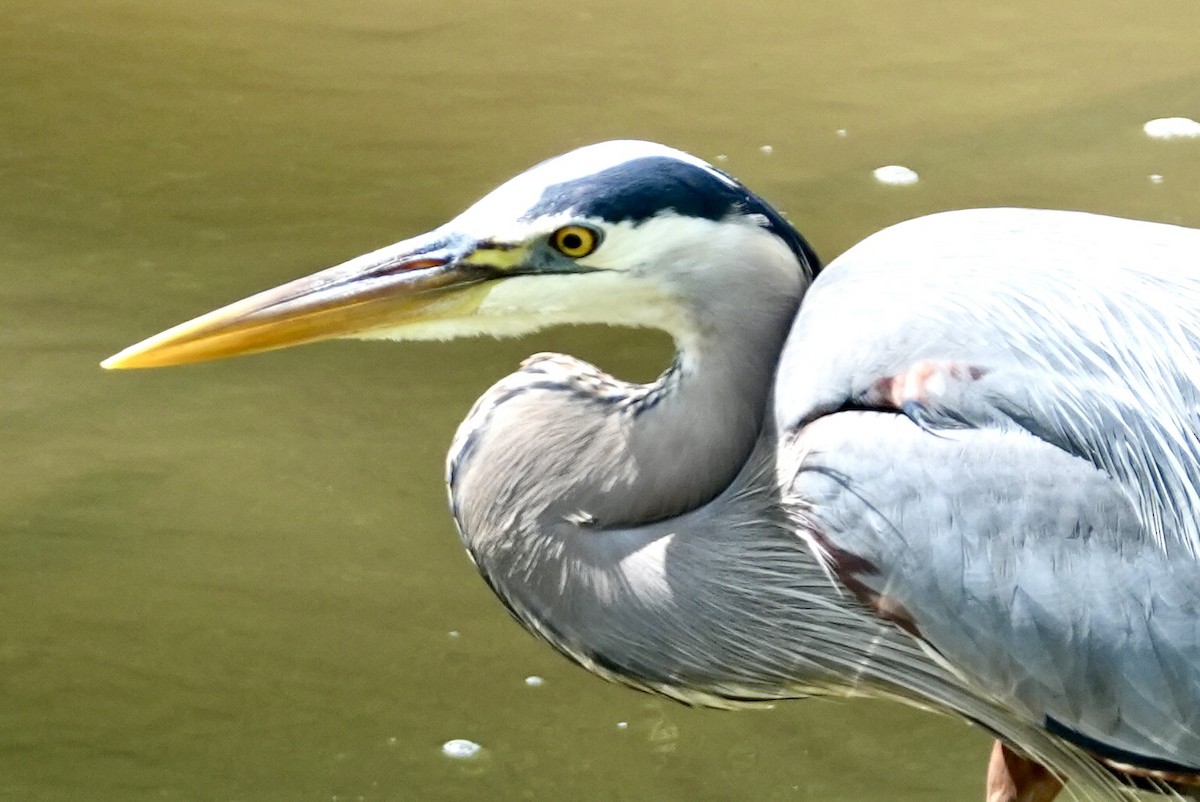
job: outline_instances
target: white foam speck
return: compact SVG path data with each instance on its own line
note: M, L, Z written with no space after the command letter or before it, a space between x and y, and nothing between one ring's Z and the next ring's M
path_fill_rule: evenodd
M623 730L628 729L628 722L621 721L616 724L617 728Z
M395 736L391 736L387 738L387 744L390 746L396 746L398 743L398 738Z
M723 163L728 160L728 156L725 154L719 154L715 157L715 161L719 163Z
M542 677L534 675L526 677L524 681L527 686L534 687L539 687L544 685L545 681Z
M1156 184L1161 184L1163 181L1163 176L1160 174L1152 174L1148 176L1151 183Z
M918 174L910 168L899 165L887 165L874 170L873 174L876 180L884 184L901 186L914 184L918 182L919 178Z
M847 129L840 128L835 131L837 136L843 138L848 135Z
M458 631L450 631L448 634L449 637L453 639L458 638L460 634Z
M764 154L770 155L769 154L773 153L773 146L769 145L764 145L760 147L760 151Z
M1144 124L1143 129L1147 136L1158 139L1183 138L1193 138L1200 137L1200 122L1185 117L1170 117L1150 120Z
M456 759L466 759L474 757L481 751L482 747L478 744L472 741L465 739L453 739L442 744L442 753L448 757Z

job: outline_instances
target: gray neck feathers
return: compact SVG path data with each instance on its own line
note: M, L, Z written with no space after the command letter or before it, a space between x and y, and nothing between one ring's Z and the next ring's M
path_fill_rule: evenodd
M448 462L455 514L464 526L468 549L487 548L518 537L517 531L558 526L563 520L593 530L644 524L671 518L702 506L728 487L745 465L762 429L779 350L798 301L794 296L784 304L776 302L732 330L697 326L701 339L654 382L645 386L622 382L579 360L558 354L541 354L524 361L520 370L497 383L479 400L460 428Z
M448 462L452 507L463 541L483 576L519 620L572 659L607 677L695 703L723 704L841 688L892 650L911 662L914 649L844 600L784 516L774 476L775 438L766 421L776 363L804 286L794 266L792 281L783 285L753 276L726 292L694 291L694 326L674 365L650 386L625 384L576 359L557 355L537 355L484 394L460 429Z

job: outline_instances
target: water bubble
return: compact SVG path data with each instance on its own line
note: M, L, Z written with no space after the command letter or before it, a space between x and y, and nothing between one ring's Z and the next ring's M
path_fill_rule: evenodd
M725 154L719 154L715 157L715 161L719 163L723 163L728 160L728 156Z
M457 639L460 635L459 631L453 630L448 632L448 636L452 639Z
M387 738L387 742L388 746L396 746L398 743L398 738L395 736L391 736Z
M1152 174L1148 176L1151 183L1155 184L1159 184L1163 183L1163 176L1160 174Z
M887 165L874 170L873 174L876 180L884 184L902 186L915 184L919 179L918 174L910 168L899 165Z
M762 145L759 150L764 154L768 155L774 152L773 146L769 145Z
M527 686L534 687L539 687L544 685L545 681L541 676L532 675L525 678L524 682Z
M1158 139L1181 138L1193 138L1200 137L1200 122L1185 117L1170 117L1150 120L1144 124L1143 129L1147 136Z
M472 741L465 739L453 739L446 742L442 745L442 753L448 757L456 759L468 759L474 757L481 751L482 747L478 744Z
M835 132L837 136L843 138L848 135L847 129L843 128L839 128Z
M617 722L617 728L623 730L628 729L628 722L624 721Z

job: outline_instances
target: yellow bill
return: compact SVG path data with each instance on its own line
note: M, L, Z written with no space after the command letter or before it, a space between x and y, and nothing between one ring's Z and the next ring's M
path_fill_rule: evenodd
M463 291L480 285L494 275L483 266L467 264L462 259L472 251L472 244L437 236L435 232L370 253L345 263L246 298L176 326L129 347L100 363L106 369L148 368L175 365L265 351L332 338L361 336L405 324L471 314L484 292Z

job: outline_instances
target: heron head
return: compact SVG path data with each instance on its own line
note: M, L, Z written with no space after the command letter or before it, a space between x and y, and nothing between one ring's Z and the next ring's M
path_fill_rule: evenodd
M389 339L443 339L473 335L513 336L557 324L599 323L661 328L684 341L703 325L710 307L745 300L740 287L770 293L775 283L783 293L808 280L818 261L801 237L772 208L732 178L684 152L648 142L614 141L584 147L547 161L509 180L442 227L255 295L176 326L121 351L101 364L108 369L173 365L280 348L330 338Z

